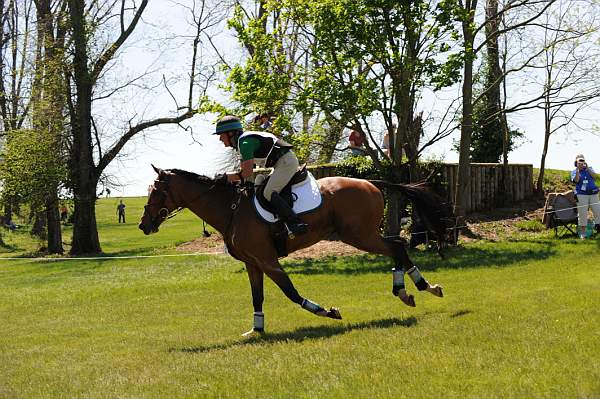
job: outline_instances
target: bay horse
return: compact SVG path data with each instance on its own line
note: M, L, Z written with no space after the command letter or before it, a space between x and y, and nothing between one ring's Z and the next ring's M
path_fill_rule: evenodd
M333 307L328 310L300 295L278 261L278 254L271 238L269 226L259 218L253 205L251 193L227 182L226 176L222 175L212 178L177 169L162 170L153 166L158 176L149 195L139 227L146 235L157 232L162 222L179 209L187 208L221 233L230 255L244 263L249 277L254 311L254 327L244 335L264 332L263 295L263 278L265 274L272 279L290 300L316 315L341 320L339 309ZM286 240L289 253L312 245L336 233L340 240L361 250L390 257L394 261L392 293L409 306L415 307L414 296L407 294L404 283L404 273L408 274L419 291L427 291L438 297L443 297L442 287L428 282L409 258L402 240L381 237L380 226L384 212L384 197L380 188L396 189L406 195L431 234L440 242L449 241L445 220L449 215L440 198L423 185L394 184L382 181L337 177L329 177L317 180L322 196L321 207L300 216L309 227L308 233Z

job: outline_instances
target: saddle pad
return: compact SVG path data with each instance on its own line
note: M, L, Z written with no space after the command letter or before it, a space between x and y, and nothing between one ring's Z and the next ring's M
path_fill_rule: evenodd
M298 199L293 203L293 209L297 214L301 214L309 212L319 207L322 202L322 196L317 181L309 171L308 178L303 181L292 186L292 192L294 197ZM272 213L264 209L260 204L255 195L253 201L256 211L260 218L269 223L274 223L280 219L275 217Z

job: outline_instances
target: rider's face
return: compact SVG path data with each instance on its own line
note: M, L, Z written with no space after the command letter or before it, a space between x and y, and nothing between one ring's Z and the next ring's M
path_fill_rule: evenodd
M228 131L224 133L221 133L219 139L220 137L220 141L227 147L232 147L231 138Z

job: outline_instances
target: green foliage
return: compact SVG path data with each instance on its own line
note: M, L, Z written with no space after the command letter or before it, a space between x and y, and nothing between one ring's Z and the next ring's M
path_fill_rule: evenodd
M298 83L299 78L294 71L295 64L293 60L289 59L287 51L292 47L287 38L286 26L279 24L271 31L267 31L266 25L269 14L265 13L261 18L247 18L240 5L236 4L233 17L228 21L228 26L235 31L239 41L247 48L251 50L251 54L243 64L235 65L230 71L227 79L228 87L233 92L233 99L240 104L240 113L247 114L252 112L259 113L268 113L276 116L273 131L281 132L289 128L289 121L294 113L289 114L287 104L292 93L292 86ZM275 2L270 2L265 6L275 13L281 6ZM290 40L295 40L293 36Z
M344 125L359 118L391 110L396 114L414 109L416 95L427 83L439 88L453 84L459 79L462 60L460 54L450 54L451 47L447 37L458 37L455 24L456 14L460 8L455 2L445 1L436 6L426 1L400 2L392 0L328 0L316 2L301 0L271 1L261 3L266 11L260 18L250 18L238 4L229 25L235 31L240 42L249 50L250 56L241 64L234 66L229 73L228 82L234 98L246 112L273 112L277 116L275 132L304 131L304 125L299 129L297 113L316 118L315 125L324 118L331 124L334 119ZM277 123L280 117L287 123ZM310 147L303 152L310 153Z
M471 158L473 162L480 162L497 163L502 161L504 134L504 130L499 116L492 116L486 106L484 102L479 102L474 106L473 113L473 121L474 121L471 140ZM523 132L517 129L509 129L508 153L515 149L518 144L525 136Z
M473 125L471 141L471 159L475 162L482 162L497 163L502 161L504 137L504 130L502 118L502 110L492 94L492 92L500 88L492 89L496 79L494 76L492 69L487 61L483 65L484 74L482 83L478 84L477 78L474 83L477 85L475 92L484 92L482 99L473 105ZM510 153L524 137L524 133L508 126L508 143L507 152Z
M375 166L371 158L363 156L350 156L335 165L336 171L336 175L341 176L364 179L380 179L380 173Z
M2 195L20 198L23 201L39 205L43 203L53 188L55 191L59 184L66 181L67 171L65 159L61 150L61 144L59 138L41 129L14 130L8 134L6 143L1 154L2 161L0 165L0 179L3 183Z
M390 181L394 181L395 177L394 176L393 170L396 169L388 160L381 160L382 169L378 169L370 157L364 156L351 156L336 164L336 175L362 179L380 179ZM406 166L402 168L403 175L407 174Z
M336 175L362 179L380 179L390 181L395 181L395 177L394 170L399 169L387 160L382 160L382 170L378 169L374 164L371 158L364 156L351 156L336 164ZM431 160L417 164L421 174L437 193L444 193L447 188L447 182L444 181L443 172L443 163L440 161ZM405 163L400 169L400 175L403 182L408 182L408 170Z

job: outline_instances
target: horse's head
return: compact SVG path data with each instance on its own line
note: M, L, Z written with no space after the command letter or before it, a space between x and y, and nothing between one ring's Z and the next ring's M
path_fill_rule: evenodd
M169 183L172 175L165 171L152 165L158 176L153 185L149 195L147 204L144 207L144 212L138 227L147 235L158 231L159 227L178 206L174 200Z

